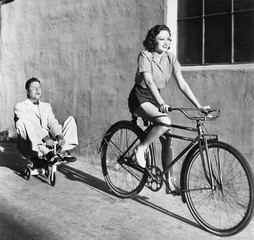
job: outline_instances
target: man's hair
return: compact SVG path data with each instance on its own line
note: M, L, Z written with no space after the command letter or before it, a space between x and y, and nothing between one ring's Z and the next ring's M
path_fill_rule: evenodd
M143 44L146 50L150 51L148 52L153 52L155 48L155 40L156 36L160 33L160 31L164 30L168 31L168 32L171 37L171 32L169 28L165 25L157 25L155 26L148 31L146 38L143 42Z
M25 89L28 90L30 86L30 85L32 82L36 82L40 83L40 80L36 79L38 78L32 77L34 78L30 78L29 81L28 79L25 85Z

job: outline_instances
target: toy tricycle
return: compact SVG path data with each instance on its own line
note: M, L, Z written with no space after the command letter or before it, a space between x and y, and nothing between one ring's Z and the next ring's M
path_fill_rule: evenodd
M28 181L32 175L39 175L44 177L46 178L50 177L50 182L51 186L55 186L56 180L56 176L57 166L65 161L63 159L56 149L56 142L54 145L54 149L53 153L54 153L52 158L48 159L45 157L34 157L30 158L30 162L24 172L24 176Z

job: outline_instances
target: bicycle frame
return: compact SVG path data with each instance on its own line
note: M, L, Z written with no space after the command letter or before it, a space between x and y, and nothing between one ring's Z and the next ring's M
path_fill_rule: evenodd
M198 133L196 137L194 138L184 136L171 133L167 133L168 138L169 137L191 142L172 160L172 161L162 172L162 176L163 176L188 152L197 144L198 144L201 155L201 157L204 173L206 177L207 180L211 186L212 189L214 189L214 180L212 173L212 169L210 160L208 156L208 148L207 139L209 139L218 140L218 136L214 134L204 134L203 129L203 123L199 120L197 120L197 128L180 125L177 125L173 124L169 127L176 129L180 129L186 131L192 132L196 132ZM151 123L145 131L146 135L152 129L153 125ZM152 166L155 165L156 167L156 162L155 155L153 160L152 158ZM205 150L206 155L204 156L202 149L204 148ZM163 179L164 182L167 186L167 182ZM208 168L208 172L207 174L207 170Z
M217 135L208 133L205 127L205 121L213 120L217 119L220 114L220 109L204 109L170 108L169 112L176 110L181 112L189 119L195 121L196 126L191 127L173 124L167 126L178 131L168 132L163 136L172 139L179 139L180 142L187 141L180 148L173 159L169 159L169 164L162 171L159 163L157 167L154 143L150 144L148 149L144 154L146 162L146 167L144 168L139 165L135 148L141 144L154 126L161 125L166 126L162 123L150 123L143 128L137 122L134 115L132 121L126 120L119 121L112 125L107 131L102 141L101 146L102 153L101 157L102 171L106 182L110 188L118 197L125 198L131 198L136 196L145 186L155 192L160 190L165 182L166 188L166 194L180 195L183 203L186 203L192 215L201 226L203 228L209 232L219 236L230 236L238 233L244 229L250 222L254 212L254 206L253 202L254 196L254 177L250 166L245 158L236 148L225 142L219 141ZM181 164L179 187L167 180L166 176L175 164L181 160ZM165 141L169 143L172 141Z

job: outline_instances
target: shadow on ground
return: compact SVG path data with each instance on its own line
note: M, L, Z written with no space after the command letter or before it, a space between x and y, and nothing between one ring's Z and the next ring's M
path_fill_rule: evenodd
M61 173L68 179L72 181L78 181L86 184L95 189L97 189L111 195L115 196L106 183L106 182L96 177L84 172L74 168L66 164L62 164L57 167L57 171Z
M21 156L16 148L16 144L14 143L12 143L0 142L0 167L6 167L12 170L16 173L20 175L20 173L23 173L24 169L25 169L27 164L27 160Z
M58 167L58 171L65 175L65 177L73 181L79 181L84 183L87 184L93 188L111 195L115 197L116 196L109 188L105 181L86 173L72 167L71 166L62 164ZM203 230L198 224L183 217L167 210L149 201L149 198L145 196L138 195L131 199L143 205L144 205L169 216L179 220L195 227Z
M78 181L86 184L90 186L93 190L98 190L107 194L109 194L115 197L115 195L109 188L105 181L89 174L74 168L66 164L62 164L58 166L57 171L61 173L68 179L72 181ZM6 167L12 170L16 174L22 176L27 163L26 159L22 158L18 151L17 151L15 143L0 143L0 167ZM172 217L200 229L200 226L194 222L181 216L167 210L151 202L148 197L139 195L137 195L132 199L137 202L169 216Z

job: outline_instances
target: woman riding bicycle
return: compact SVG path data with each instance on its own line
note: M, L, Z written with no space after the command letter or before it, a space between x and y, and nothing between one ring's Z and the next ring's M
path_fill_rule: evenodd
M135 150L136 159L138 164L145 169L146 164L145 155L145 151L152 142L159 137L162 145L162 165L164 169L169 165L172 160L172 153L171 138L166 134L170 129L171 122L167 114L169 107L162 98L160 94L160 90L165 87L165 83L168 82L173 73L179 88L190 101L198 108L209 108L209 106L201 106L189 86L184 79L181 72L181 66L173 53L169 51L171 41L171 30L165 25L157 25L148 31L146 38L143 43L145 50L138 55L138 66L135 80L135 84L130 93L128 101L129 107L131 113L150 121L154 123L154 126L143 141L139 144ZM181 189L174 183L174 179L168 172L166 175L166 180L173 191L178 195Z

